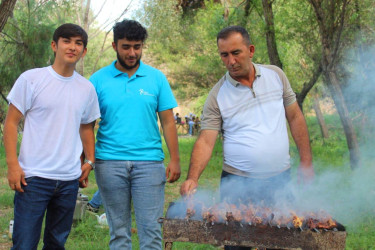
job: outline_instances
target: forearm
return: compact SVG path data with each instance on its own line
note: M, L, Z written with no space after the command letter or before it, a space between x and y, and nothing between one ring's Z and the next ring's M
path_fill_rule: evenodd
M176 125L173 123L163 124L163 131L164 137L169 153L170 157L170 161L177 162L178 164L180 160L179 153L178 137L177 134Z
M95 137L93 128L92 124L82 124L80 128L80 134L82 142L85 159L89 160L93 162L95 161Z
M302 113L300 113L292 120L291 120L289 124L292 136L297 146L299 152L300 158L300 165L311 166L312 164L312 156L309 137L308 132L307 125L304 118Z
M6 154L6 160L8 167L8 168L12 168L12 166L17 165L19 164L17 154L18 133L17 128L17 124L13 124L8 122L5 122L4 130L4 134L3 138L4 142L4 146Z
M206 167L211 157L213 149L215 144L218 131L211 131L203 130L200 135L195 144L192 152L187 179L193 180L197 182L202 173Z

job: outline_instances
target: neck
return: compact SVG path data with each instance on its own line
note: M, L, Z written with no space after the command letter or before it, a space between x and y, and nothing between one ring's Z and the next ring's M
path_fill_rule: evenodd
M235 77L231 76L233 79L239 82L244 85L249 87L252 88L254 80L255 80L255 69L253 64L252 63L249 70L249 74L248 74L244 76Z
M55 61L51 68L53 68L55 72L64 77L69 77L73 75L75 68L76 65L74 64L60 64Z
M133 75L134 75L136 71L137 71L140 66L140 64L137 65L137 67L131 69L127 69L122 66L118 61L116 61L115 66L118 70L122 72L127 73L129 78Z

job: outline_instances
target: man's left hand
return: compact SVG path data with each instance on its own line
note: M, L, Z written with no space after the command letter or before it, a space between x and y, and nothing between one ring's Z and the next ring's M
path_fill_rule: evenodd
M92 169L91 165L87 163L84 163L81 167L82 172L81 176L79 180L79 187L81 188L85 188L87 187L89 182L88 178L89 174Z
M168 165L166 171L166 177L168 182L171 183L175 182L176 181L180 178L181 170L179 162L174 162L170 161Z

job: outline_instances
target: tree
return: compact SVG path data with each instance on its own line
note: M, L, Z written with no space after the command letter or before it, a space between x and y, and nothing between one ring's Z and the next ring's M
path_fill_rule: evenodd
M0 5L0 32L2 31L7 21L9 16L11 16L17 0L3 0Z
M337 69L340 54L340 50L342 47L341 38L347 13L348 0L308 0L312 6L316 16L316 21L319 27L320 37L322 48L322 67L324 79L330 91L342 123L344 130L350 155L350 162L352 170L359 167L360 156L357 138L351 118L344 97L340 84L340 81Z
M276 44L275 28L272 8L273 0L262 0L262 2L264 14L266 26L266 37L268 52L270 63L277 66L282 69L283 67L281 60L279 56Z

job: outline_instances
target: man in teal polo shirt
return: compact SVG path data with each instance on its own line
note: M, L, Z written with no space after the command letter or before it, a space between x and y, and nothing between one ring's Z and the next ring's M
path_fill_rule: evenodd
M93 74L90 80L97 91L101 113L101 119L97 135L96 152L96 163L95 174L106 212L111 236L109 245L111 249L131 249L131 202L133 204L141 249L162 249L161 225L156 220L163 215L165 181L174 182L180 177L180 169L178 143L176 128L172 109L178 106L166 78L162 72L143 63L141 59L144 42L147 37L147 31L141 24L135 21L126 19L116 24L113 29L114 37L113 48L117 54L117 60ZM164 156L161 144L157 114L159 117L170 156L170 162L165 170L163 162Z

